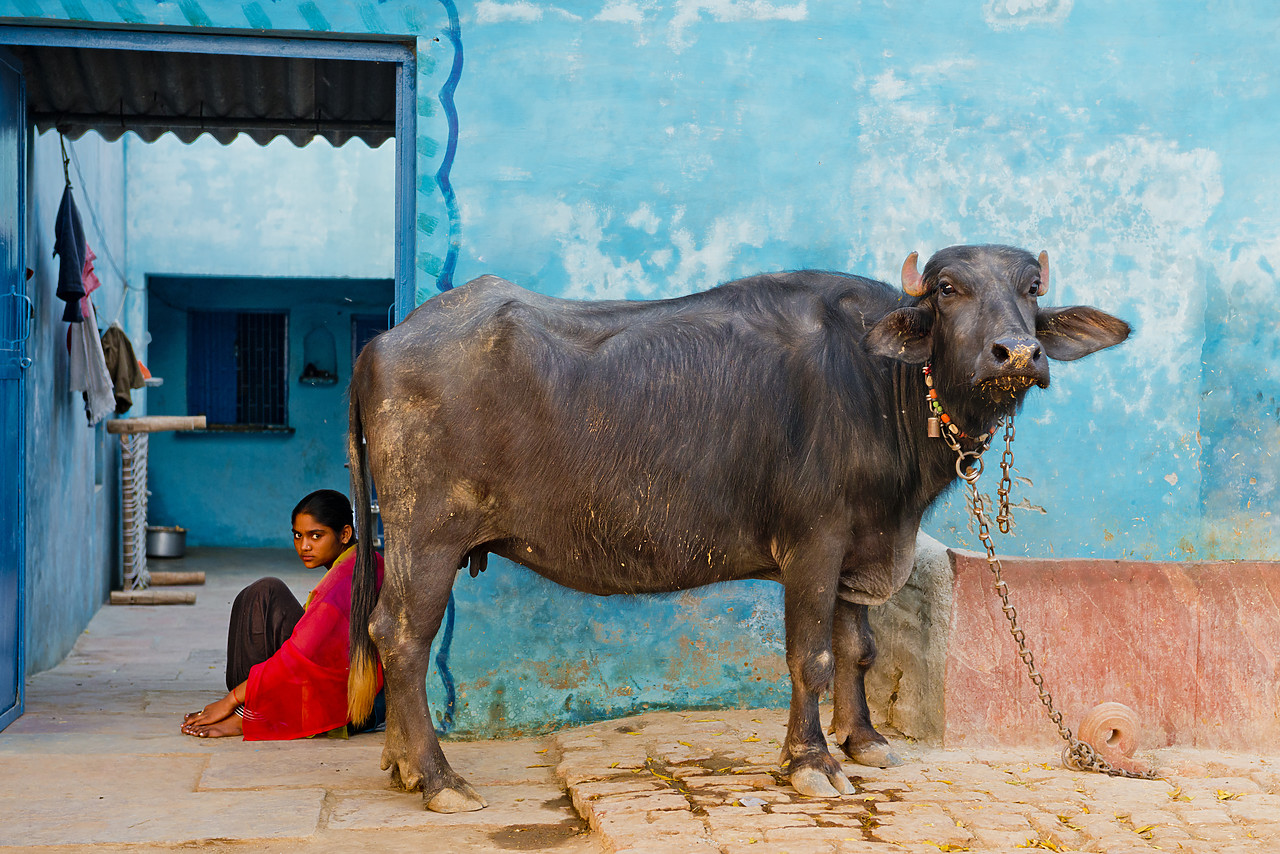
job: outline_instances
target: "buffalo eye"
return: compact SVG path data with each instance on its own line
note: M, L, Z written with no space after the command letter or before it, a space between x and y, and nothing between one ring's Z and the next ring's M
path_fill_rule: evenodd
M956 291L953 285L948 281L944 280L939 283L939 290L943 296L950 296L955 295Z
M1028 291L1028 294L1032 296L1037 296L1040 292L1041 286L1041 282L1038 278L1032 282Z

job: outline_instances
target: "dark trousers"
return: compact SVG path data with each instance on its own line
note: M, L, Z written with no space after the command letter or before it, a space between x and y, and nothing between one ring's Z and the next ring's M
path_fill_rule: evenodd
M265 661L277 652L291 635L305 610L282 580L271 577L258 580L241 591L233 602L228 635L226 680L229 691L247 680L252 667Z

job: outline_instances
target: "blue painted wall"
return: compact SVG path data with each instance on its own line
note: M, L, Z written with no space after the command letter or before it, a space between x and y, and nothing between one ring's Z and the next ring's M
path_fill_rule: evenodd
M530 1L462 3L451 28L452 3L400 0L383 3L197 1L149 4L84 0L82 16L102 23L408 34L419 48L416 291L420 302L444 285L491 271L544 292L577 297L658 297L686 293L759 270L825 266L892 279L905 254L965 242L1007 242L1051 253L1054 303L1092 302L1134 321L1138 333L1125 347L1055 369L1053 388L1032 398L1020 420L1015 449L1030 505L1002 549L1013 553L1153 557L1278 557L1280 536L1271 505L1280 476L1275 295L1280 171L1273 162L1280 75L1266 62L1280 27L1271 5L1257 0L1187 4L998 0L976 3L820 0L597 0L559 5ZM568 594L497 560L484 577L460 580L450 655L456 732L524 731L551 722L672 703L776 700L777 652L757 639L777 635L777 590L749 585L659 599L597 600ZM129 270L192 273L145 260L180 248L221 275L224 255L173 237L166 224L185 229L197 206L158 207L151 227L135 227L133 217L162 193L129 203ZM931 514L925 528L948 544L974 545L957 496ZM46 0L2 0L10 14L64 16ZM270 263L257 244L235 263ZM431 687L440 710L446 674L434 673ZM219 181L207 167L191 186ZM232 257L244 243L217 242ZM456 150L449 144L456 101Z
M26 374L27 429L26 434L26 641L28 671L37 672L55 665L69 650L85 625L106 599L113 575L119 571L118 440L106 434L103 424L89 427L80 391L70 392L66 324L60 321L65 304L55 296L59 260L53 256L55 219L65 183L57 133L34 137L29 146L26 264L36 272L27 287L35 305L35 320L27 348L33 362ZM92 296L102 327L123 317L124 200L124 148L91 135L66 145L72 158L71 177L88 244L98 256L95 267L103 286Z
M1276 170L1260 160L1277 80L1252 60L1275 32L1272 10L1260 2L1173 8L1160 4L1086 4L1043 0L958 7L950 3L604 4L567 13L544 3L480 3L463 19L468 63L458 95L463 131L455 176L466 210L460 279L489 270L552 292L573 296L669 296L763 269L826 267L892 278L906 253L962 242L1006 242L1049 251L1054 267L1053 303L1094 302L1134 321L1138 334L1122 349L1056 368L1053 390L1032 398L1019 424L1019 468L1038 485L1022 494L1049 513L1024 512L1011 552L1155 556L1275 554L1275 523L1238 488L1229 497L1211 445L1224 441L1253 467L1270 483L1276 467L1230 420L1244 413L1201 388L1202 349L1212 371L1233 375L1223 356L1275 340L1266 320L1249 329L1214 314L1210 300L1219 292L1266 294L1274 284L1265 261L1274 231ZM931 515L927 528L946 542L974 545L958 499ZM1224 521L1240 516L1254 536L1229 535ZM1245 357L1262 377L1270 365Z
M462 135L453 174L464 214L457 281L490 271L543 291L573 297L660 297L682 294L761 270L819 266L893 279L904 255L965 242L1005 242L1049 251L1053 265L1052 304L1095 303L1133 321L1138 333L1123 348L1055 368L1053 388L1031 398L1020 421L1015 449L1020 473L1035 483L1017 493L1031 505L999 548L1012 553L1151 557L1277 557L1280 544L1271 497L1279 474L1275 331L1276 167L1269 157L1280 89L1277 73L1257 61L1274 43L1278 21L1266 3L1106 4L1048 0L955 3L724 2L475 3L461 16L466 63L457 95ZM675 674L631 666L662 685L654 695L669 702L699 702L694 673L720 669L715 691L768 702L716 642L777 630L777 601L767 589L743 589L765 619L751 624L698 593L652 607L671 616L655 622L608 601L611 627L642 651L692 628L708 645ZM507 583L557 601L556 650L602 687L626 684L598 658L619 648L562 637L594 607L503 566ZM930 514L925 529L951 545L977 546L957 493ZM497 696L487 680L518 681L499 662L476 660L482 675L458 726L485 729L484 706ZM463 577L457 589L459 626L482 624L495 599ZM527 720L572 719L574 710L554 707L562 692L525 693ZM465 684L460 658L485 638L461 627L454 639L453 675ZM533 617L527 645L543 655ZM507 626L525 616L507 606Z

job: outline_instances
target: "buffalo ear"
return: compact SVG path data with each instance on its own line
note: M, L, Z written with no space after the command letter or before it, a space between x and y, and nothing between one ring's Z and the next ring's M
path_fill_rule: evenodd
M1097 351L1124 342L1132 330L1128 323L1105 312L1088 306L1070 306L1057 308L1040 308L1036 316L1036 336L1048 356L1054 360L1069 361L1081 358Z
M932 349L931 329L933 320L932 312L920 307L907 307L893 311L885 316L870 329L864 341L864 345L868 352L912 364L922 364L929 359Z

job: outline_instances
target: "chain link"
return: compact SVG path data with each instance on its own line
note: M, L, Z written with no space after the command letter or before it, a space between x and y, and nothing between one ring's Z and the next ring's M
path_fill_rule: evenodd
M1026 637L1019 624L990 534L990 528L984 501L976 486L982 471L980 455L963 450L944 433L950 446L957 454L957 472L968 486L967 505L976 523L978 536L985 548L988 565L995 579L994 585L1022 661L1050 720L1067 746L1064 752L1064 761L1070 769L1101 773L1110 776L1152 780L1160 779L1153 771L1137 772L1115 767L1104 758L1088 743L1075 738L1058 710L1035 664L1033 653L1026 645ZM1003 476L998 490L999 500L998 525L1004 534L1012 528L1012 518L1008 500L1011 487L1010 471L1013 463L1012 444L1014 436L1013 418L1005 420L1005 448L1001 463ZM965 467L970 458L974 462Z
M1009 499L1012 488L1011 471L1013 467L1013 458L1012 445L1015 435L1014 419L1010 417L1005 422L1005 445L1001 460L1001 467L1002 477L997 491L998 499L998 507L997 524L1002 534L1009 534L1013 526L1013 519L1009 503Z

